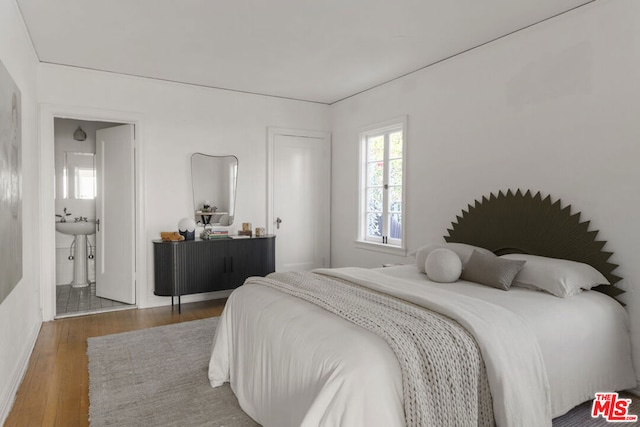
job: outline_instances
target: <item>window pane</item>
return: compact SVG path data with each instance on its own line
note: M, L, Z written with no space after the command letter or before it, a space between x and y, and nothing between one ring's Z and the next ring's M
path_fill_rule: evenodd
M367 237L382 237L382 215L377 213L371 213L367 215Z
M383 180L384 162L380 161L376 162L368 163L367 180L367 186L383 186Z
M390 158L402 158L403 142L403 131L399 131L390 134Z
M383 208L383 192L382 188L372 188L367 191L367 211L372 212L382 212Z
M378 129L370 130L360 134L361 152L364 157L360 166L360 175L363 179L360 190L360 197L365 197L360 208L358 224L359 228L358 239L398 246L402 246L403 194L404 164L403 160L404 152L404 124L399 121L382 123Z
M402 214L391 214L389 217L390 221L389 230L390 237L396 239L402 239Z
M367 151L367 161L369 162L374 161L383 160L384 156L384 135L368 138Z
M389 212L394 213L402 213L402 187L389 187Z
M402 185L402 159L398 159L389 161L389 185Z
M96 186L95 171L92 169L77 168L76 173L76 197L80 199L95 199L95 194Z

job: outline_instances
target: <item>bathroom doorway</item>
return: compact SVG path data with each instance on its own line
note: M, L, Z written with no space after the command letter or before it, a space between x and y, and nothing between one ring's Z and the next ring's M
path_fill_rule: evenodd
M135 165L134 157L135 129L133 124L54 117L54 167L55 173L54 206L56 222L55 243L55 318L90 314L136 307L135 268Z

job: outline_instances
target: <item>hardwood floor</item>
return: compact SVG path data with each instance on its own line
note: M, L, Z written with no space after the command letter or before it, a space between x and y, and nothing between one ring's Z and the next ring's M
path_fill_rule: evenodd
M89 406L88 379L87 338L188 321L196 320L220 315L226 300L213 300L182 305L182 313L178 315L177 308L172 312L171 307L161 307L145 309L135 309L71 318L61 319L43 323L30 359L27 371L18 391L11 411L5 423L5 427L47 426L74 427L88 426L88 410Z

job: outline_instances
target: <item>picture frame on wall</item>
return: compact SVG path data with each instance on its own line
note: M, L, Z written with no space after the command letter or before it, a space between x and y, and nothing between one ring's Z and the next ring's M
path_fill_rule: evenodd
M22 115L21 92L4 64L0 60L0 272L0 305L21 280L23 275L22 238L22 174L21 165L22 145L21 122Z

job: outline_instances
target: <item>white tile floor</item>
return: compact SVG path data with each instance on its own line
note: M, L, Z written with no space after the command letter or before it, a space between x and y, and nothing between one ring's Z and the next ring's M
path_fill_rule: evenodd
M56 317L61 317L113 310L132 308L136 306L98 297L96 295L95 282L88 287L82 288L74 288L69 285L64 285L56 286Z

